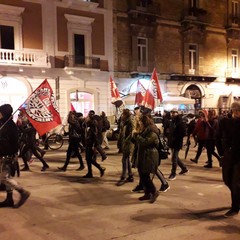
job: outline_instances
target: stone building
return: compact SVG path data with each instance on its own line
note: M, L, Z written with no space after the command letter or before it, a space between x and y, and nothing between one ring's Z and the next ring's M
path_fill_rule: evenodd
M202 108L214 108L223 109L227 108L232 100L240 98L240 91L239 84L240 80L239 63L240 39L240 0L234 0L123 0L121 1L114 1L113 10L114 44L114 67L115 73L114 77L121 92L125 95L134 94L133 86L136 81L149 78L154 67L157 71L163 95L167 93L173 93L178 96L186 96L195 99L195 109Z
M111 114L112 108L110 101L110 96L109 75L113 68L113 43L112 10L112 0L106 0L91 1L81 0L0 0L0 104L7 103L12 104L15 111L21 105L32 92L35 89L47 78L56 96L62 119L66 116L72 104L76 110L86 115L90 109L94 109L97 113L104 110L108 115Z

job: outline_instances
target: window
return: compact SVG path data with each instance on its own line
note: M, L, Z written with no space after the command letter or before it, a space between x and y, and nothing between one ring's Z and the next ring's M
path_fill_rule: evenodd
M239 23L239 2L237 1L232 1L232 23L237 24Z
M74 53L75 57L75 64L85 64L85 50L84 35L74 34L74 41L75 55Z
M192 74L194 74L196 69L197 61L197 45L193 44L190 44L189 47L189 72Z
M144 38L139 37L137 40L138 56L138 67L147 67L148 61L147 57L148 55L147 40L148 39Z
M6 26L0 25L0 48L5 49L12 49L13 51L14 47L14 28L11 26Z
M237 72L238 66L238 50L236 49L232 49L232 71L233 73Z
M192 16L196 16L196 9L199 8L199 0L189 0L189 4L190 14Z

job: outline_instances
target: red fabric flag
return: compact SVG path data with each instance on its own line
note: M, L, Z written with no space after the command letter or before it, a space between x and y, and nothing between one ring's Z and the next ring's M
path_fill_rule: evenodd
M76 111L72 103L70 105L70 111L75 111L76 113Z
M111 97L111 103L115 105L117 107L121 107L119 106L123 105L123 100L122 100L119 92L114 81L110 75L110 81Z
M52 89L47 80L46 78L38 87L28 98L20 107L19 109L25 113L28 119L39 134L41 136L48 132L52 129L61 124L61 119Z
M144 105L144 97L146 93L146 90L139 80L138 79L137 86L137 90L135 98L135 105L142 106L140 105Z
M162 96L158 79L156 69L154 68L149 85L144 98L144 105L145 107L153 110L155 106L155 98L160 100L161 103L163 99Z

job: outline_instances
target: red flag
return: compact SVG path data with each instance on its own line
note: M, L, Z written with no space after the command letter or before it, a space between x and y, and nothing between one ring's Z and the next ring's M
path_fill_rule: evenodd
M144 105L144 97L146 93L146 90L139 80L138 79L137 86L137 90L135 98L135 105L142 106L140 105Z
M155 98L160 100L161 103L163 99L162 96L158 79L156 69L154 68L149 85L144 98L144 105L145 107L153 110L155 106Z
M76 111L72 103L70 105L70 111Z
M118 90L115 83L110 75L110 82L111 96L112 100L111 98L111 103L115 105L116 107L120 107L123 103L123 100L122 100Z
M20 109L25 113L28 119L32 124L39 134L41 136L46 133L60 124L61 124L61 120L57 105L56 104L52 89L47 80L46 78L38 87L19 108Z

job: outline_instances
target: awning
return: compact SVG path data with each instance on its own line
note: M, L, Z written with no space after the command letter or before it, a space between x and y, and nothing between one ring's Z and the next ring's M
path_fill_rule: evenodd
M195 100L190 98L186 98L181 96L163 96L163 100L162 104L195 104Z

